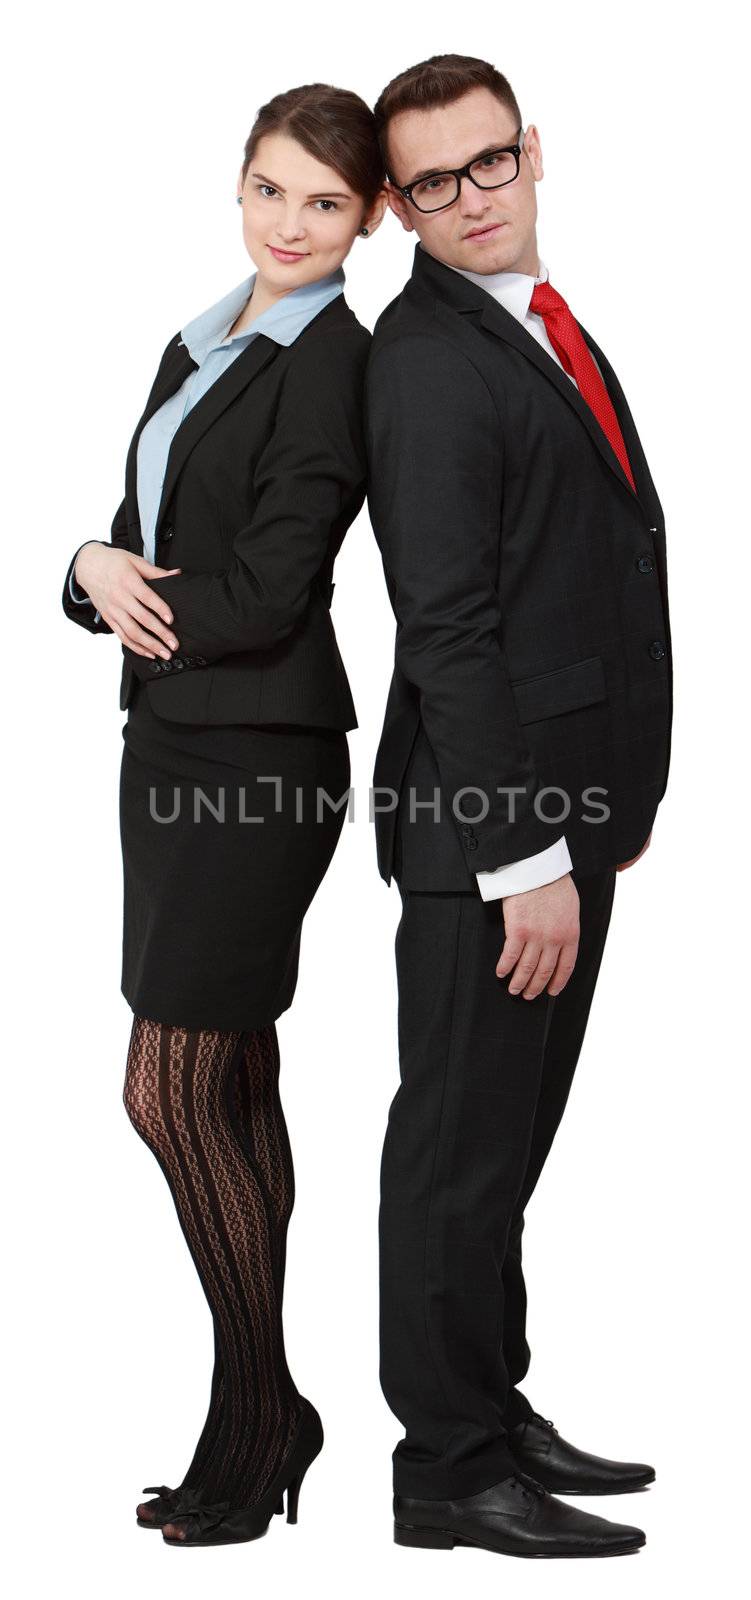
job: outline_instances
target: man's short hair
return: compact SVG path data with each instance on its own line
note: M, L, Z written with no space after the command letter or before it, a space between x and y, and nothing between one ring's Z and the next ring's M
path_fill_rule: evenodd
M511 114L517 126L521 125L521 113L513 91L507 79L491 64L481 59L457 54L442 54L430 58L404 71L389 82L380 95L373 110L384 166L390 177L394 176L390 169L387 140L390 121L398 114L411 110L424 110L453 103L469 91L478 87L487 88Z

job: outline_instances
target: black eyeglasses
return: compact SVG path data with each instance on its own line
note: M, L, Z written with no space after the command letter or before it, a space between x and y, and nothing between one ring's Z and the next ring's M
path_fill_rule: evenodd
M474 159L462 168L430 173L405 186L400 186L388 175L395 188L418 210L429 213L443 209L455 203L459 197L462 179L467 176L479 189L496 189L512 182L518 177L524 136L520 126L515 144L490 151Z

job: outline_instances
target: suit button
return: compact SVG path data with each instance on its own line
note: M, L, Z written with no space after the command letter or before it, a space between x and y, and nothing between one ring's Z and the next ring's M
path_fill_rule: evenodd
M478 841L474 836L467 839L467 849L474 852L478 847Z
M172 524L168 523L163 526L159 536L160 540L164 542L168 542L173 538L174 532L174 528Z
M160 672L162 668L162 664L161 660L155 659L150 663L150 667L152 672L156 673Z
M193 658L196 665L201 666L207 666L207 659L200 655L197 655Z
M649 647L649 654L653 660L660 660L665 656L666 652L664 644L658 640L654 640Z
M643 574L648 574L652 572L654 568L654 563L650 557L646 555L641 555L636 560L636 567L639 572Z

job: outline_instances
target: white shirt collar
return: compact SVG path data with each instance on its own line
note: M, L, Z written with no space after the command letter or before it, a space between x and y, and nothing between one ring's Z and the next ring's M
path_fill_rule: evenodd
M530 302L535 285L548 281L548 271L544 263L539 260L539 274L535 277L529 275L512 272L500 272L488 274L481 274L465 269L451 268L487 292L520 321L524 321L529 312Z

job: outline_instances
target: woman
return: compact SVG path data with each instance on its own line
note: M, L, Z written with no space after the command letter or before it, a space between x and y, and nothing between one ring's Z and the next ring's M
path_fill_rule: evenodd
M89 540L76 552L65 579L65 614L94 632L116 632L125 650L120 707L127 710L119 799L125 880L122 991L135 1012L123 1091L127 1114L163 1169L214 1320L215 1364L207 1419L182 1484L137 1507L138 1522L183 1545L237 1542L262 1535L287 1492L287 1521L295 1521L300 1483L323 1438L318 1412L296 1389L286 1365L281 1310L287 1225L293 1201L293 1168L278 1088L279 1060L275 1022L295 994L302 919L329 865L342 827L350 775L347 730L358 725L329 613L335 556L366 492L360 396L370 337L344 302L342 264L357 236L371 237L386 207L372 113L355 94L318 83L279 95L261 109L248 139L238 183L244 241L257 272L173 336L164 353L127 457L125 497L113 521L111 543Z

